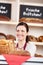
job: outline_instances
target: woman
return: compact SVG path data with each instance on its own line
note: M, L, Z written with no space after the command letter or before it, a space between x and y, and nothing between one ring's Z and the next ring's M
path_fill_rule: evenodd
M34 56L36 50L36 46L34 44L28 43L29 39L28 36L29 28L27 24L23 22L19 23L16 27L16 35L17 41L18 41L16 45L16 49L19 51L18 54L19 56L19 54L24 55L22 54L27 55ZM23 52L20 52L21 51Z

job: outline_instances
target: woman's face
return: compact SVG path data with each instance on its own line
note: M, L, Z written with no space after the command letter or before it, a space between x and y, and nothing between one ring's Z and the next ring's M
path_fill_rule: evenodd
M25 39L26 39L27 33L25 26L21 25L23 26L18 26L16 30L16 36L19 41L21 40L21 41Z

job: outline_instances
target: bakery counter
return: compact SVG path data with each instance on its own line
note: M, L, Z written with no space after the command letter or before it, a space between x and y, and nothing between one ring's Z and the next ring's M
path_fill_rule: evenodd
M22 64L23 65L43 65L43 63L28 63L30 62Z
M0 55L0 65L8 65L8 64L5 57L2 55Z
M9 55L0 55L0 65L32 65L30 64L35 65L43 65L43 58L35 57L25 56L21 56Z
M35 57L33 57L27 60L27 61L22 64L23 65L43 65L43 58Z
M4 54L5 55L0 55L0 65L20 65L28 59L32 58L29 56L20 56L16 55Z

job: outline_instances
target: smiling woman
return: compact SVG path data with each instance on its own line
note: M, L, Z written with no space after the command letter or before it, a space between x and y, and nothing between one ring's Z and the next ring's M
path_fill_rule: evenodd
M17 41L16 48L17 52L18 50L17 54L20 55L27 55L34 56L36 50L36 46L33 44L27 43L29 42L28 31L29 33L29 28L27 24L23 22L19 23L16 27L16 36L18 43Z

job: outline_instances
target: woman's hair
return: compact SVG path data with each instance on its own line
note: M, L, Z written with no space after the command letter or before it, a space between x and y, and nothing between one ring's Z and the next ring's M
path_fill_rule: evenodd
M16 27L17 28L19 26L25 26L26 30L27 33L29 31L29 29L28 25L24 22L20 22ZM29 36L27 34L26 39L26 44L29 40Z

